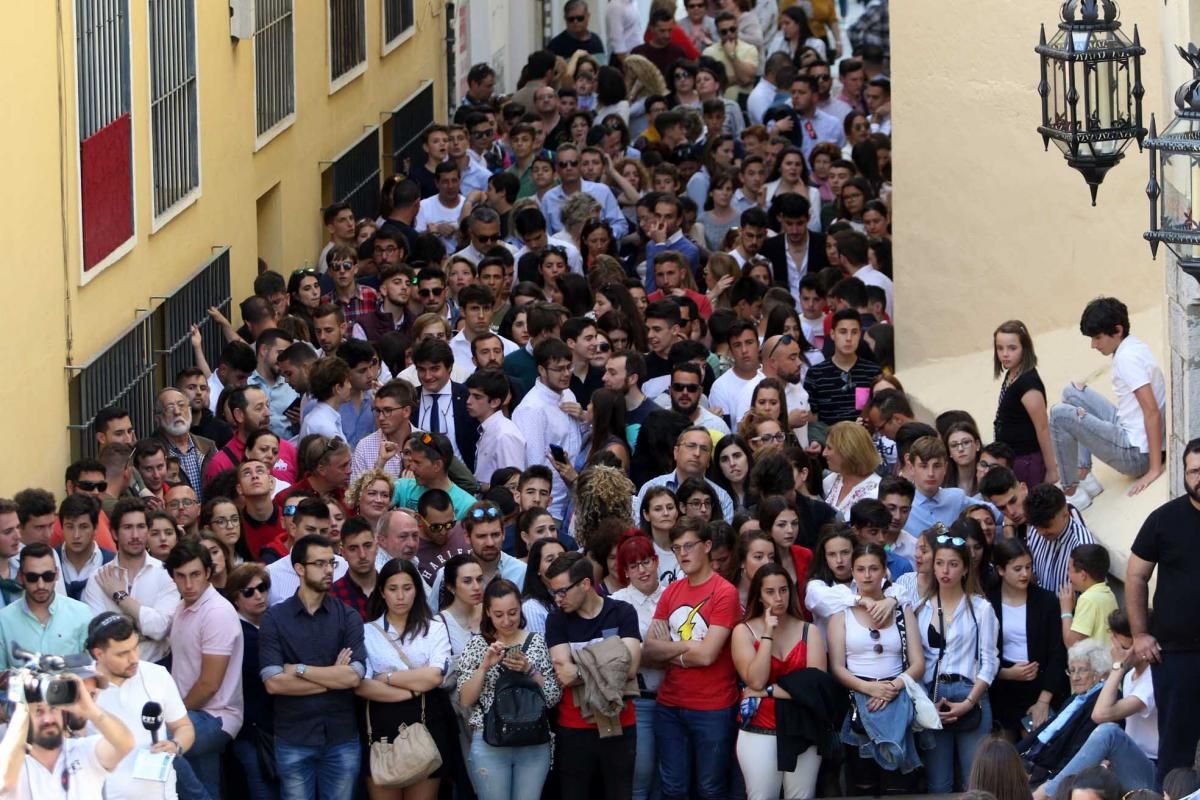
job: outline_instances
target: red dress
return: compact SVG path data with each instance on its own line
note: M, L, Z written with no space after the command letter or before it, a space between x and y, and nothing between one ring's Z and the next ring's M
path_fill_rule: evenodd
M805 620L811 622L812 618L811 613L805 603L809 569L813 558L813 551L800 545L792 545L790 549L796 573L796 589L798 596L798 606Z
M776 683L779 678L803 668L807 666L807 622L802 637L784 659L779 659L772 655L771 659L768 685ZM775 710L775 700L770 697L763 697L752 719L752 726L773 731L776 727ZM756 652L762 643L757 637L754 644Z

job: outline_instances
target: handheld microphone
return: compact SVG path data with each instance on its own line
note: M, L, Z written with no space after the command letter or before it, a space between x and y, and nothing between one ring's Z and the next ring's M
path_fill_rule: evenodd
M158 731L161 726L163 721L162 714L162 706L156 702L151 701L144 704L141 714L143 727L151 733L152 743L156 744L158 741Z

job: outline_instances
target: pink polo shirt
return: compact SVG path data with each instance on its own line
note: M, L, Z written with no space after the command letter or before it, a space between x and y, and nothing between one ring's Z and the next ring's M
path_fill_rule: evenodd
M203 655L229 656L229 660L221 685L203 709L220 720L223 730L232 737L236 737L243 723L244 713L242 681L243 639L241 626L236 609L211 585L197 602L190 606L181 603L175 615L170 636L172 655L172 673L181 695L185 697L200 677Z

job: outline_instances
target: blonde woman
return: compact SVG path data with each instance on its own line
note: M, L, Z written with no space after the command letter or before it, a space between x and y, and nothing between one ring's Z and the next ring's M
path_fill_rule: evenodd
M630 106L628 122L631 136L635 140L645 132L650 124L646 113L646 98L653 96L666 96L668 90L662 74L654 64L643 56L635 55L627 55L624 62L625 77L627 89L627 96Z
M731 309L732 305L729 296L729 291L734 283L741 277L741 268L733 257L723 252L713 252L709 257L704 270L704 277L706 285L706 294L713 309Z
M351 484L346 494L346 501L349 508L375 528L378 521L390 506L394 485L394 477L380 469L370 469L359 475Z
M824 454L831 473L825 478L823 485L825 501L836 509L844 521L848 521L850 509L858 500L877 498L880 478L874 471L881 463L879 454L865 428L855 422L842 421L829 428Z

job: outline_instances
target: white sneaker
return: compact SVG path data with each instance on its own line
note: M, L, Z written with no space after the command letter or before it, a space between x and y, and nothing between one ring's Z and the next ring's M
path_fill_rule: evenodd
M1092 503L1092 497L1082 483L1077 485L1074 494L1066 496L1067 502L1081 512L1089 507Z
M1093 498L1104 492L1104 488L1096 478L1094 472L1089 472L1087 476L1081 480L1079 485Z

